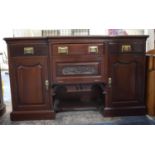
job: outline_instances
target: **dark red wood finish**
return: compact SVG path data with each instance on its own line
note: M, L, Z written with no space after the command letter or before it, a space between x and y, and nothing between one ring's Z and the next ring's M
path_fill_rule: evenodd
M147 36L120 36L116 37L100 36L82 36L80 37L70 37L20 38L7 38L5 39L8 45L9 63L13 109L11 116L12 120L39 119L49 119L54 118L56 111L82 109L89 109L94 107L100 110L104 116L136 115L145 114L144 90L145 76L145 44ZM24 54L24 47L30 47L34 49L33 53L29 53ZM67 52L63 50L59 52L59 48L67 48ZM46 85L47 80L49 83L48 90ZM93 51L95 47L97 47L97 51ZM90 46L92 51L90 53Z
M50 98L50 90L49 85L47 89L45 83L45 82L50 80L49 67L49 59L48 44L43 40L37 40L39 41L34 40L30 40L24 41L21 40L11 44L8 46L9 64L10 78L11 86L12 98L13 110L11 114L11 119L14 120L18 120L41 119L52 119L55 115L53 110L52 112L52 98ZM29 53L24 54L24 48L26 47L30 48L28 47L34 48L34 52L33 54Z

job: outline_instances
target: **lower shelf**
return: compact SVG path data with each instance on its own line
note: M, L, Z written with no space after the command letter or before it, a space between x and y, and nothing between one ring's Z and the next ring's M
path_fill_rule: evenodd
M104 84L75 84L73 85L56 85L54 89L55 95L53 99L54 103L54 111L58 112L61 111L67 111L84 110L96 110L100 109L101 105L103 108L105 102L102 85Z
M74 101L76 100L72 101L65 101L61 102L57 100L55 102L56 107L55 105L55 110L56 112L63 111L69 111L84 110L96 110L100 109L102 103L100 102L101 103L97 102L86 102Z

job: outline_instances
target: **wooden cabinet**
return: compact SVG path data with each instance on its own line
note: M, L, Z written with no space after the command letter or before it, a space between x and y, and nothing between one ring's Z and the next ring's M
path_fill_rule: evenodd
M3 102L3 98L2 85L1 72L1 68L0 70L0 116L1 116L5 113L6 109L6 107L4 103Z
M147 58L146 69L147 78L146 83L146 99L147 111L148 115L153 116L155 116L155 50L152 50L150 51L147 52L146 60Z
M119 42L113 42L109 43L108 47L109 51L108 58L108 88L107 101L107 105L105 108L105 115L110 115L114 116L119 115L126 115L126 113L129 115L133 115L134 113L139 114L144 114L145 112L146 107L144 102L145 100L145 91L144 93L145 87L145 50L144 52L145 46L145 41L143 40L139 40L133 39L132 42L129 40L124 42L124 40L120 40Z
M81 37L63 37L31 38L7 38L5 39L8 45L9 63L13 109L11 116L12 120L37 119L49 119L54 118L56 112L67 110L90 110L97 109L105 116L136 115L142 115L146 113L145 97L144 93L145 75L145 44L147 36L120 36L116 37L94 36L83 36Z
M138 115L138 113L145 113L144 95L145 75L145 71L143 66L145 65L145 57L140 55L136 56L131 55L127 54L122 54L124 55L109 55L109 68L108 85L109 89L108 98L109 103L108 101L107 113L111 113L113 115L120 115L121 112L123 114L128 113L128 115L132 115L136 110Z
M49 119L54 118L54 113L52 110L52 99L50 98L49 73L49 57L47 52L48 46L45 44L41 43L37 44L33 43L34 44L27 42L29 43L24 44L24 42L22 45L17 43L16 45L10 45L9 61L10 75L11 85L12 99L13 107L13 111L11 114L11 119L14 120L18 120L39 119Z

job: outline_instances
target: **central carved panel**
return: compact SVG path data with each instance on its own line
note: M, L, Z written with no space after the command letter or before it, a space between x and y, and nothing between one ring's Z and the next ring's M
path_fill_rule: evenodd
M99 73L99 65L98 63L86 64L73 64L73 63L69 65L67 64L58 64L57 71L57 75L60 76L67 76L82 75L98 75Z
M62 71L62 74L65 75L71 75L84 74L84 75L87 74L85 75L92 74L97 74L97 70L92 66L67 66L69 67L64 67Z

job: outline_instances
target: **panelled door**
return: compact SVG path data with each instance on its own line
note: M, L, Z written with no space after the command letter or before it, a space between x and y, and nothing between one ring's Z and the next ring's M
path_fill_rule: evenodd
M12 97L14 104L14 109L29 110L43 110L48 109L51 105L49 99L49 85L48 66L48 60L47 56L36 56L32 57L28 56L29 57L17 57L12 59L11 66L12 77L11 81L12 89L14 95Z

